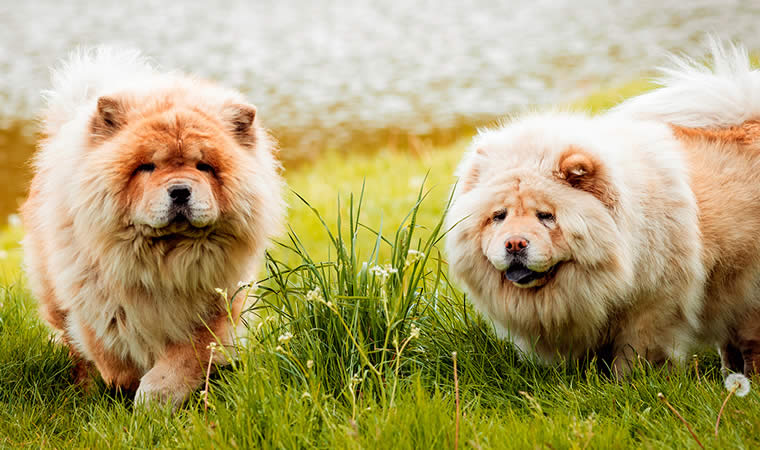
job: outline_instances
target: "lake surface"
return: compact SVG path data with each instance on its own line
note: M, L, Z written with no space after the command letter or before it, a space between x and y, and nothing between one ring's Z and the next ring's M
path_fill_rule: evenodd
M285 154L329 144L336 147L350 146L353 135L385 130L422 134L497 117L529 105L554 103L575 98L600 87L631 79L663 62L664 50L696 51L706 31L741 41L751 48L760 48L760 2L715 0L672 1L528 0L495 2L491 0L410 2L371 0L292 1L260 0L215 0L204 2L128 0L112 2L34 0L23 2L1 2L0 16L0 128L7 127L10 119L31 119L40 106L40 90L47 87L49 68L75 47L105 44L140 48L163 67L181 69L224 82L244 91L259 108L262 121L277 134L290 136ZM7 215L15 206L28 176L20 168L30 149L0 140L0 187L4 193L0 214Z

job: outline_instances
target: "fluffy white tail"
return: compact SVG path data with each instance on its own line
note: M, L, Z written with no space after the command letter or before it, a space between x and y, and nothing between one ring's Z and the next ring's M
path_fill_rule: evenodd
M153 76L156 72L139 51L100 47L92 49L81 49L74 52L57 68L52 71L52 89L42 92L47 104L43 115L44 131L49 136L55 135L64 124L76 117L81 108L91 103L98 97L105 94L134 86Z
M655 81L663 87L624 102L613 110L614 112L632 115L637 118L661 120L672 124L690 127L723 127L737 125L751 119L760 118L760 71L751 69L748 53L744 47L710 38L708 44L712 59L707 66L691 58L671 56L672 67L660 68L662 76Z

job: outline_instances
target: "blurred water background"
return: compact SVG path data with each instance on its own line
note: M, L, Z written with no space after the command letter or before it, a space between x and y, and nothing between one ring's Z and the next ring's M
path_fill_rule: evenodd
M257 0L213 0L205 2L130 0L98 2L83 0L39 0L22 2L0 1L0 218L16 210L29 178L26 164L33 148L36 129L33 120L41 104L39 92L48 86L49 68L76 47L106 44L140 48L162 67L180 69L220 81L244 91L258 107L263 122L282 142L282 158L289 164L316 157L326 149L353 151L417 139L446 141L455 138L475 126L528 106L568 101L603 87L638 78L664 61L664 51L697 51L706 31L741 41L751 48L760 48L760 1L703 0L588 0L436 1L334 0L317 1Z

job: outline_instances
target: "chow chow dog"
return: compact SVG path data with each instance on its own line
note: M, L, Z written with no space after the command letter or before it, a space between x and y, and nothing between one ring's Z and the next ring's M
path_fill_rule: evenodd
M39 299L41 315L71 349L80 378L94 366L107 384L136 391L137 403L172 402L176 408L197 387L212 356L211 344L231 345L247 296L226 299L219 292L236 292L240 280L250 280L271 236L279 229L283 217L282 182L272 140L259 124L255 109L238 92L178 73L160 73L136 52L102 49L79 52L53 74L53 89L46 94L47 106L43 119L45 136L34 159L35 174L22 213L26 233L23 243L27 273L33 293ZM221 364L233 351L218 349L212 359Z
M561 112L527 114L478 135L458 168L459 179L446 220L452 228L446 244L450 269L469 294L474 305L493 321L498 334L510 338L523 353L544 362L595 355L608 359L616 373L626 373L639 357L654 363L679 362L701 345L718 346L726 369L751 373L760 369L760 71L752 70L745 49L713 41L711 65L674 57L675 67L665 70L660 88L632 99L599 116Z

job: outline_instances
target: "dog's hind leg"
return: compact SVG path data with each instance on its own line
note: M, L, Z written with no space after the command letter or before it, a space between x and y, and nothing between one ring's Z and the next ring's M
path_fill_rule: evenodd
M760 373L760 310L756 310L746 316L743 321L738 324L734 345L740 353L742 364L736 371L743 371L745 375L750 376Z

